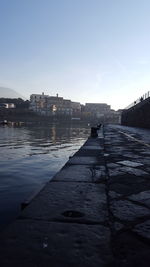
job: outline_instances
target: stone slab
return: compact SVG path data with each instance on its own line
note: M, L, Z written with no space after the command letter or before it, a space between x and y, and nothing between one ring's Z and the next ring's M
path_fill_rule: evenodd
M109 169L109 176L111 177L115 176L114 177L123 175L125 173L123 172L119 169L118 168L116 169Z
M103 148L99 146L85 145L86 146L82 146L81 149L90 150L98 150L99 151L103 149Z
M96 183L105 182L106 182L106 167L102 165L100 166L95 166L97 165L93 166L91 169L92 173L92 182Z
M120 171L127 173L129 173L133 174L137 176L142 176L149 175L147 172L137 168L127 167L122 167L121 166Z
M73 156L72 159L71 157L67 163L68 164L83 165L94 165L92 164L98 165L99 161L98 161L97 157L83 156Z
M89 138L85 143L84 145L87 146L92 146L96 147L101 145L102 143L102 141L100 139L96 138Z
M135 162L127 160L122 160L124 161L119 161L116 163L123 165L131 167L136 167L143 166L143 164L138 162Z
M97 149L91 149L87 148L87 150L85 146L85 148L83 147L77 152L76 152L75 156L78 157L89 157L91 158L96 157L94 158L101 157L102 159L103 155L103 151L104 150L100 149L95 148ZM89 145L88 147L90 147Z
M120 165L115 163L108 163L107 166L109 168L115 168L120 167Z
M136 159L140 160L141 156L134 154L132 153L134 152L129 152L131 153L123 153L124 157L133 158L131 159Z
M113 267L149 267L150 259L150 252L149 245L141 241L136 235L129 231L124 231L122 232L117 234L115 239L113 243L113 249L116 260L116 264L114 265L111 266Z
M133 230L135 232L139 235L149 240L150 240L150 220L148 220L144 222L135 226Z
M119 200L117 201L112 201L112 203L110 207L113 214L116 217L122 221L134 221L142 217L147 216L150 214L150 210L146 208L139 205L134 204L129 201L125 200Z
M123 175L121 175L110 177L110 190L114 191L118 193L120 193L124 195L129 195L136 194L142 191L150 190L150 183L149 179L147 182L145 179L145 177L139 177L132 174L127 174L123 173Z
M122 196L122 195L113 191L109 190L108 194L110 199L116 199Z
M105 166L90 166L92 167L85 165L66 165L63 169L54 176L53 181L68 182L103 182L106 176L106 173Z
M124 226L123 224L116 222L113 224L113 226L116 232L121 231L119 230L123 230Z
M101 184L85 183L78 183L54 182L50 182L38 195L24 211L22 212L21 217L22 218L26 217L27 218L47 220L56 221L68 221L84 223L95 223L104 222L108 219L107 203L105 189L105 185Z
M129 199L140 202L141 203L146 204L150 209L150 190L146 191L144 191L137 194L134 194L128 197Z
M110 242L110 234L109 229L103 226L98 226L67 223L54 223L42 221L22 220L16 222L10 226L0 239L0 259L1 267L13 267L11 266L20 267L39 267L43 266L45 267L49 266L54 267L82 267L80 266L89 267L108 266L112 261L111 251L109 246Z
M92 172L89 166L79 165L69 165L64 167L61 171L57 173L53 179L55 181L59 181L74 182L92 182Z

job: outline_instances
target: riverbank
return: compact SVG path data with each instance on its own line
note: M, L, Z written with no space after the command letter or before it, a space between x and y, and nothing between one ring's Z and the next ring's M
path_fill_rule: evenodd
M99 123L111 123L118 124L120 120L119 119L119 114L115 116L108 114L108 116L103 116L103 113L101 119L96 117L97 116L85 116L85 115L81 113L80 115L76 116L75 117L70 115L64 114L57 114L49 116L38 114L34 112L27 108L10 108L12 109L2 108L4 109L0 109L0 122L2 122L6 120L10 122L19 123L17 122L30 123L50 123L54 122L61 123L61 122L65 123L80 124L86 124L90 123L91 125L95 125Z
M149 229L150 225L150 204L149 200L150 184L149 178L150 172L150 165L149 144L137 141L133 136L126 133L115 127L105 126L104 130L100 131L97 138L89 138L84 144L46 186L20 215L18 219L1 235L0 248L0 254L1 266L48 266L57 267L82 266L86 267L111 266L141 266L148 267L150 262L149 249L150 233Z
M59 123L60 125L61 123L68 124L82 125L86 125L90 122L89 121L80 119L78 118L73 118L66 116L62 117L52 116L39 115L28 109L22 109L6 109L0 110L0 124L1 126L6 125L11 126L30 125L41 124L39 125L45 124L49 124L49 125L53 123L55 124Z

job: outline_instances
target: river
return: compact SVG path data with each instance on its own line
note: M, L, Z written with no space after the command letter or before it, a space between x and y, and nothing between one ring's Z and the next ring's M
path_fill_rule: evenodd
M74 154L85 141L89 135L91 129L87 126L59 124L54 124L45 126L38 125L15 127L1 126L0 129L0 225L2 229L16 218L19 214L21 207L21 203L25 200L43 185L47 183L61 168L67 161L69 157Z

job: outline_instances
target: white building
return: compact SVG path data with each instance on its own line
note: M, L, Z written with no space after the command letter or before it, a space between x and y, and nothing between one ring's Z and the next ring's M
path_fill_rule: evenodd
M44 115L50 116L51 115L59 115L57 116L65 115L70 116L79 115L81 112L81 107L80 103L76 102L72 102L72 101L67 99L63 99L63 97L59 97L58 94L55 96L44 95L44 93L40 94L32 94L30 97L30 109L39 114Z

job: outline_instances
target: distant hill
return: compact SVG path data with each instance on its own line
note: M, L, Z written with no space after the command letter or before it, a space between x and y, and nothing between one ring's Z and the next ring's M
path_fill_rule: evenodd
M20 98L24 99L26 98L14 90L9 88L1 87L0 88L0 98Z

